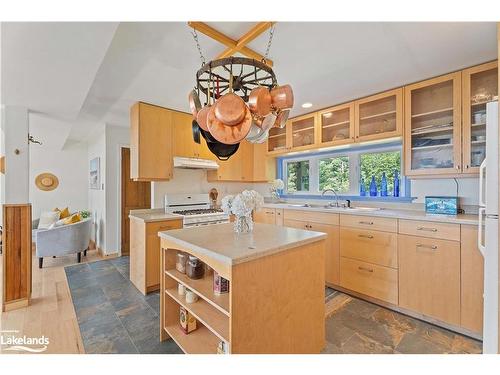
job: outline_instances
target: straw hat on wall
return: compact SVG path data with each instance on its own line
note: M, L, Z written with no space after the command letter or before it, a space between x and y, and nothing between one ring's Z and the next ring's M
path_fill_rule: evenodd
M58 178L54 175L50 173L43 173L38 175L35 179L35 183L38 188L43 191L51 191L57 188L59 184Z

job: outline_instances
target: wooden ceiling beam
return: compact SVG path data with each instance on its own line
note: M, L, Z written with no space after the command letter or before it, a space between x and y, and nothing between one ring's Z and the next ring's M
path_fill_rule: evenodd
M275 22L260 22L251 29L238 40L235 47L228 48L217 57L219 58L223 58L231 56L238 52L240 52L243 47L247 46L250 42L256 38L271 27Z
M239 52L246 56L254 59L259 61L263 60L263 55L262 55L247 47L244 44L238 45L239 41L236 41L206 24L207 23L189 21L188 24L189 26L215 40L224 45L230 49L235 49ZM266 65L272 66L273 62L270 60L266 60ZM257 35L250 39L249 39L247 43L255 38ZM248 36L245 34L248 39L252 35Z

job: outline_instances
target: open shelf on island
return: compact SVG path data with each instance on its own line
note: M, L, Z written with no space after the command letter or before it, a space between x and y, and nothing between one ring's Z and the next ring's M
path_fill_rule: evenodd
M216 336L202 324L198 322L198 328L186 335L181 329L178 322L168 322L164 329L183 351L188 354L216 354L218 345L220 339Z
M217 309L201 298L196 303L187 303L184 296L180 296L177 292L177 288L167 288L165 291L170 297L193 314L197 320L203 324L216 335L221 339L229 342L229 318Z
M191 279L184 274L174 269L170 269L165 271L166 274L178 282L185 285L188 288L192 290L200 297L226 315L229 316L229 293L218 295L214 294L213 289L213 280L211 275L197 280Z

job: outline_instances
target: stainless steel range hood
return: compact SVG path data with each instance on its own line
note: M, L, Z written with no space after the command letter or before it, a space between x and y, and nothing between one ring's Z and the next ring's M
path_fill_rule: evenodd
M212 160L195 158L179 157L174 157L174 168L191 169L195 169L212 170L219 168L218 162Z

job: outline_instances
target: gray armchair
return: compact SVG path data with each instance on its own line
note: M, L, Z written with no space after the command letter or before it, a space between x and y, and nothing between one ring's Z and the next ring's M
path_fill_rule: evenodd
M43 267L43 257L51 256L54 257L77 253L78 264L81 262L81 254L83 251L85 256L88 249L91 236L91 219L86 219L79 222L45 230L33 230L33 240L36 245L36 255L39 259L39 268ZM37 225L35 220L33 226Z

